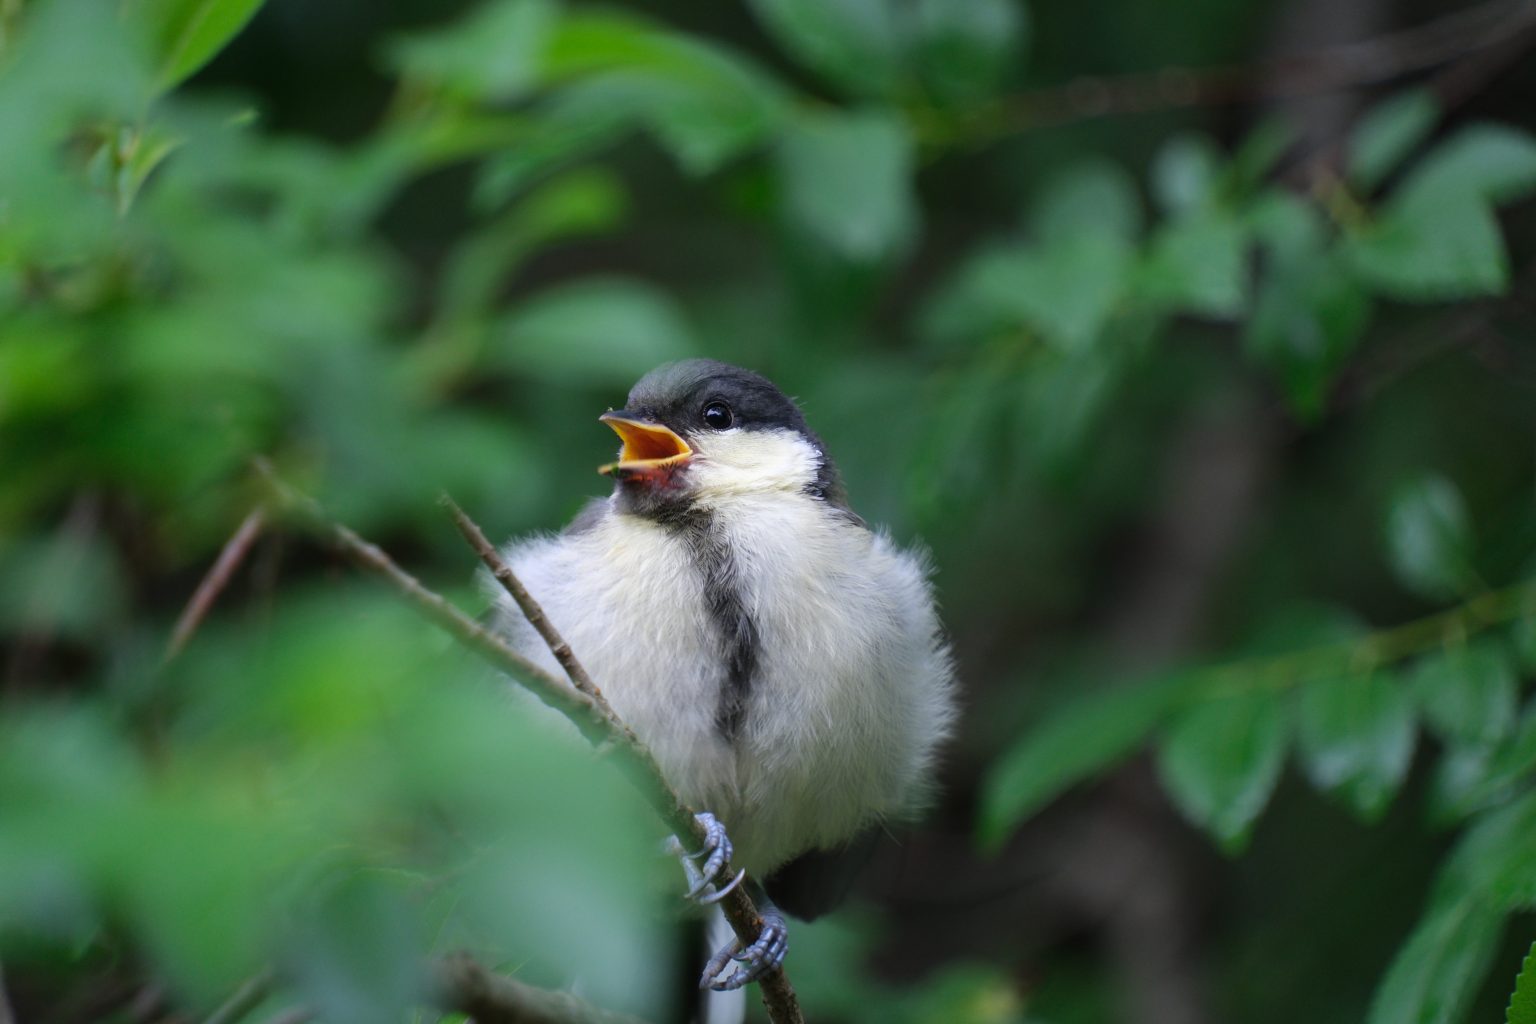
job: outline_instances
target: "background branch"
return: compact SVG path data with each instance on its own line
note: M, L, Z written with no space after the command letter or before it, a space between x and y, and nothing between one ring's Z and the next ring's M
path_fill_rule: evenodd
M569 993L541 989L490 971L467 954L452 954L442 959L434 968L439 1004L470 1016L478 1024L644 1024L637 1018L597 1008Z
M1403 31L1299 54L1273 57L1248 64L1197 69L1171 67L1148 73L1086 77L1002 99L947 132L939 130L930 142L979 141L1049 126L1108 116L1313 95L1384 83L1407 75L1427 71L1481 51L1519 45L1518 40L1536 30L1536 4L1528 0L1495 0Z
M266 969L245 982L205 1020L203 1024L236 1024L266 999L273 989L275 981L275 973L270 969Z
M179 655L207 615L218 597L223 591L259 536L265 524L265 511L258 506L248 514L221 550L215 562L204 577L176 622L162 659L162 664L170 662Z

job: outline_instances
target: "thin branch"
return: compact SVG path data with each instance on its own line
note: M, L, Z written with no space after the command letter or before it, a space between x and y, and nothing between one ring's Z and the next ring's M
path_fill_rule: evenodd
M272 991L275 983L275 975L272 970L266 969L246 981L221 1005L205 1020L203 1024L236 1024L265 1000Z
M1486 591L1451 609L1364 635L1357 639L1287 652L1279 655L1241 659L1216 665L1201 673L1218 685L1200 691L1202 696L1221 696L1256 689L1285 689L1344 664L1365 670L1395 664L1467 639L1480 632L1529 615L1536 604L1536 577L1494 590Z
M497 581L513 599L529 622L545 642L576 688L590 698L616 726L628 731L558 631L548 619L543 610L512 571L500 558L496 549L479 527L449 495L443 494L438 501L447 509L464 538L477 553ZM633 740L633 734L629 733L626 738Z
M627 758L635 770L627 775L672 832L701 846L706 838L702 827L668 782L652 754L620 720L605 713L596 702L525 657L398 566L383 550L327 516L315 501L281 481L266 461L258 460L254 466L274 495L279 507L290 510L359 566L381 576L413 607L501 671L512 676L545 703L568 717L594 746L610 745ZM782 970L776 970L759 980L763 1001L774 1024L802 1024L803 1020L793 988ZM762 918L744 886L738 886L717 904L739 939L748 944L754 942L763 928Z
M650 752L612 709L582 665L539 606L481 530L448 495L443 495L439 501L447 508L464 537L530 621L570 677L573 684L605 711L616 740L624 745L649 778L652 803L679 836L691 834L699 844L705 839L691 809L686 807L669 785ZM737 886L719 906L739 939L748 946L755 941L762 928L761 916L743 886ZM765 1005L774 1022L801 1020L797 998L782 970L775 970L759 981ZM730 877L732 871L728 862L720 868L721 877Z
M1240 65L1199 69L1169 68L1149 73L1084 78L1002 99L956 125L934 127L932 142L981 141L1059 124L1114 115L1162 111L1320 94L1376 85L1447 64L1477 52L1510 45L1512 37L1536 30L1536 3L1531 0L1495 0L1412 28L1355 43Z
M215 562L201 581L176 623L163 656L162 664L169 663L180 654L246 557L265 525L265 511L259 507L250 512L224 546Z
M306 1024L315 1019L315 1012L306 1007L299 1006L283 1011L265 1021L264 1024Z
M541 989L495 973L465 954L452 954L442 959L434 969L440 1005L471 1017L476 1024L645 1024L637 1018L600 1009L568 993Z
M535 987L494 973L467 953L457 951L428 965L432 981L431 1003L439 1009L466 1014L478 1024L646 1024L640 1019L595 1007L572 994ZM275 973L268 969L246 981L203 1024L238 1024L274 991ZM265 1020L263 1024L305 1024L315 1018L315 1012L309 1007L297 1004ZM0 1015L0 1024L15 1024L15 1020Z
M255 467L280 507L296 516L357 565L380 576L408 601L417 611L499 669L512 675L544 703L570 718L586 738L595 745L609 738L609 721L589 699L525 657L398 566L383 550L326 516L316 501L285 484L264 460L256 460Z

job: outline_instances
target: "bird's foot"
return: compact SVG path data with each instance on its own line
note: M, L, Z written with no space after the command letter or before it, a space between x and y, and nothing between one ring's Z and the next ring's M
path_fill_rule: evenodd
M733 849L724 825L709 812L703 812L695 815L696 820L702 825L706 833L704 846L696 852L689 853L678 836L669 837L667 849L678 858L687 879L689 887L684 899L706 904L718 902L740 884L746 874L744 869L723 884L719 875L730 859ZM700 858L704 858L703 865L697 866L693 863Z
M706 965L700 980L700 987L721 991L735 990L779 968L786 957L788 932L786 921L781 912L772 904L765 901L760 904L762 928L756 941L744 949L741 940L734 939L714 955ZM725 978L718 977L733 959L742 965Z

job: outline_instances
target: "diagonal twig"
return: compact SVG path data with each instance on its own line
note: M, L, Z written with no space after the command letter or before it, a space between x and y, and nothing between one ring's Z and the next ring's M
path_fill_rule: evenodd
M431 591L395 563L383 550L327 516L316 501L285 484L266 461L258 459L254 466L274 496L278 508L292 512L357 565L382 577L415 609L503 672L513 677L538 698L570 719L593 746L609 746L623 754L634 770L626 773L672 832L701 846L707 838L692 809L685 804L667 781L653 755L616 716L605 713L595 700L532 662L437 593ZM765 975L758 984L772 1024L804 1024L797 998L782 968ZM747 945L755 941L763 928L762 917L743 886L737 886L717 903L738 938ZM500 575L494 548L487 544L493 571Z
M686 807L672 789L649 751L610 706L594 682L538 604L473 520L445 493L440 499L467 541L538 632L567 673L575 687L588 696L607 715L616 740L624 744L649 777L653 788L652 803L678 835L691 834L700 844L705 836L691 809ZM755 942L763 923L754 903L739 885L719 904L725 917L745 946ZM799 1021L800 1013L795 995L782 971L777 969L759 982L773 1022ZM720 877L730 877L732 871L728 862L721 866Z
M498 583L505 589L546 644L577 690L587 695L617 727L624 729L629 739L633 737L576 657L573 651L546 616L543 610L512 571L500 558L496 549L480 528L448 494L439 497L440 504L447 509L464 538L480 557Z
M272 993L277 975L270 969L265 969L246 981L208 1017L204 1020L203 1024L237 1024L266 999Z
M248 514L221 550L215 562L201 581L176 623L162 658L162 665L171 662L181 653L253 546L265 525L265 510L258 506Z

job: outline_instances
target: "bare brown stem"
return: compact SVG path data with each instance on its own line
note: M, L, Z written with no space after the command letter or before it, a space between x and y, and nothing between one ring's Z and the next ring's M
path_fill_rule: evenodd
M215 562L201 581L176 623L162 659L162 664L171 662L182 652L246 557L265 526L265 512L260 506L248 514L221 550Z
M614 731L614 739L625 745L651 780L651 802L678 835L693 835L697 844L705 838L691 811L684 805L666 781L650 752L612 709L577 658L526 588L502 559L476 523L446 494L439 500L450 513L463 536L523 612L580 691L588 695L605 712ZM797 997L781 969L763 978L760 983L764 1002L774 1023L801 1020ZM719 905L739 939L750 946L762 929L761 917L749 895L739 886ZM721 877L731 876L729 863L722 866Z
M665 778L653 755L618 718L606 713L589 697L528 659L399 567L383 550L326 516L318 503L284 483L263 459L254 464L280 508L291 511L356 564L380 576L419 612L572 721L593 746L610 745L624 756L634 770L627 775L672 832L701 846L706 837L693 809L683 802ZM758 982L772 1024L804 1024L797 998L783 970L775 970ZM738 886L717 904L739 939L749 944L755 941L763 927L762 918L744 886Z
M950 129L937 128L932 141L981 141L1048 126L1108 116L1313 95L1375 85L1439 67L1471 54L1512 45L1512 39L1536 31L1536 4L1528 0L1495 0L1405 30L1362 41L1240 65L1199 69L1169 68L1149 73L1083 78L1005 98Z
M513 599L529 622L545 642L576 688L590 698L616 726L625 730L627 739L634 739L553 624L549 620L542 608L508 566L503 562L494 546L479 527L450 496L444 494L438 500L447 509L461 533L497 581Z
M568 993L545 990L490 971L471 957L463 954L452 954L442 959L434 968L439 1004L470 1016L478 1024L644 1024L638 1018L597 1008Z

